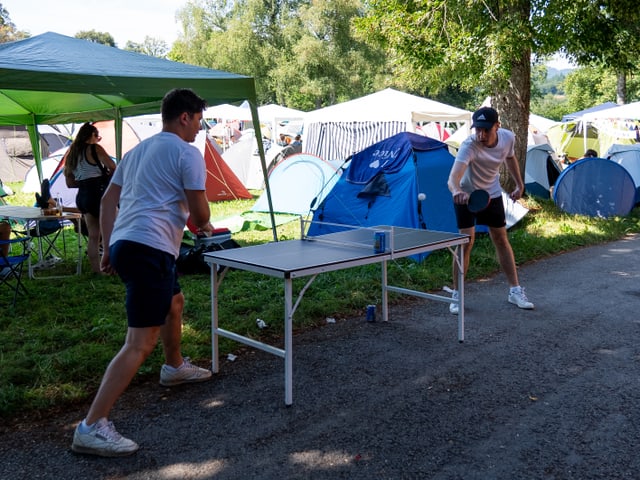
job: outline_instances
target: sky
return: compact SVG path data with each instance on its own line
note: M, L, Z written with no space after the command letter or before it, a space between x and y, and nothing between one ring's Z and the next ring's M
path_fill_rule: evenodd
M175 19L176 12L186 4L187 0L14 0L0 0L9 17L18 30L27 31L33 36L50 31L73 37L79 31L95 30L112 34L118 48L124 48L129 40L141 44L146 36L164 40L169 47L178 38L179 26Z
M565 57L560 54L556 54L550 61L546 62L546 65L550 67L555 68L560 70L570 68L576 68L574 64L570 63Z

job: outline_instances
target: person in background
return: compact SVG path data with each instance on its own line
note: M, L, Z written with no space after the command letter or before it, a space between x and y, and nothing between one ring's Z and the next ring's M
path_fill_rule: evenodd
M280 133L277 143L278 146L283 146L283 147L288 145L288 142L286 141L286 137L284 133Z
M0 218L0 240L9 240L10 238L12 229L10 224L7 220ZM0 181L0 205L5 205L6 203L3 197L7 195L5 188L1 180ZM0 246L0 254L6 257L9 253L9 244L4 244ZM1 275L1 269L0 272Z
M598 158L598 154L595 150L591 149L587 149L584 154L582 158Z
M293 148L293 152L296 153L301 153L302 151L302 146L301 135L296 135L294 139L290 146Z
M10 224L6 221L0 219L0 240L9 240L11 235L11 228ZM0 247L0 254L3 256L7 256L9 252L9 244L2 244Z
M101 139L97 128L91 123L85 123L80 128L65 158L64 174L68 187L77 187L76 204L83 216L87 227L88 237L87 251L92 271L100 274L100 257L99 253L101 238L99 219L100 213L100 201L112 174L116 168L116 164L104 149L98 143Z
M518 200L524 192L524 186L514 149L516 136L509 130L500 128L498 113L492 107L482 107L472 115L472 127L476 130L461 145L448 179L448 187L452 194L459 232L469 236L469 242L464 251L464 272L467 272L475 237L475 223L488 226L489 234L496 251L499 263L507 278L509 285L508 301L524 309L533 309L534 305L527 298L519 282L513 251L509 241L506 229L505 213L500 182L500 166L505 164L516 186L510 195L511 199ZM467 206L470 194L475 190L484 190L489 193L490 203L483 211L472 213ZM459 268L454 258L453 267L453 298L458 299L457 283ZM450 303L450 312L458 315L458 304Z
M101 263L103 272L119 275L126 287L126 307L128 327L125 343L109 364L97 393L84 420L77 427L73 436L72 451L103 456L122 456L132 454L138 450L138 443L120 435L108 418L114 404L128 386L140 367L161 338L165 360L160 372L160 385L169 386L210 380L212 371L192 364L181 352L182 317L184 298L177 280L175 264L187 219L206 236L212 233L209 204L205 192L206 173L204 159L198 148L192 145L201 127L202 113L207 104L190 89L174 89L164 96L161 107L163 127L161 132L143 141L125 155L102 199L100 220L105 248Z

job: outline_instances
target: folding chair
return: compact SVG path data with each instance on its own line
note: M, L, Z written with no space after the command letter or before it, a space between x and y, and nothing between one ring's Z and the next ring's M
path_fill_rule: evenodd
M5 285L13 294L12 306L16 306L17 298L19 293L26 295L28 294L27 290L22 281L22 275L24 264L29 258L29 238L16 238L7 240L0 240L0 246L9 245L9 250L8 254L4 254L4 249L0 248L0 290L4 290Z
M57 262L66 255L66 245L64 237L62 235L62 250L55 244L62 233L64 226L63 220L54 219L50 220L45 220L29 221L24 224L24 229L18 229L14 227L13 231L19 238L28 237L35 241L32 251L33 258L32 263L33 268L41 268Z
M60 257L64 256L63 252L66 253L66 245L64 239L64 234L62 237L63 246L62 251L57 247L56 242L60 236L61 233L64 226L62 220L52 220L39 221L36 229L35 224L30 230L29 235L33 238L37 238L40 243L41 252L38 252L41 261L46 260L55 256Z

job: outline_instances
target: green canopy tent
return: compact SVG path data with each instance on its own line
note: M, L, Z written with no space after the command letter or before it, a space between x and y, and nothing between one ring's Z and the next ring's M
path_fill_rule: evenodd
M248 101L257 138L261 138L254 79L250 77L160 59L50 32L22 40L0 44L0 125L25 125L29 131L35 162L42 181L41 156L37 129L38 125L105 120L116 120L116 157L121 159L122 118L126 117L159 112L163 96L172 88L191 88L211 105ZM257 141L264 176L265 186L269 201L274 240L278 240L271 204L271 197L262 142Z

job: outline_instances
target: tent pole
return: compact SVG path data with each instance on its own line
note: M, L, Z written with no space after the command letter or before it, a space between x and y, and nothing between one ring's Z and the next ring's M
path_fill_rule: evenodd
M116 158L118 162L122 159L122 133L123 131L122 126L123 120L122 113L121 109L117 108L115 114L116 112L114 124L116 145Z
M32 150L40 185L43 180L43 175L41 161L42 163L40 144L40 139L34 115L31 115L32 123L26 126L29 135L32 148Z
M260 122L257 109L257 105L255 99L250 99L249 103L258 149L262 168L265 187L265 190L267 197L270 217L273 235L273 239L276 243L278 240L277 230L273 208L272 200L264 149L260 127Z

